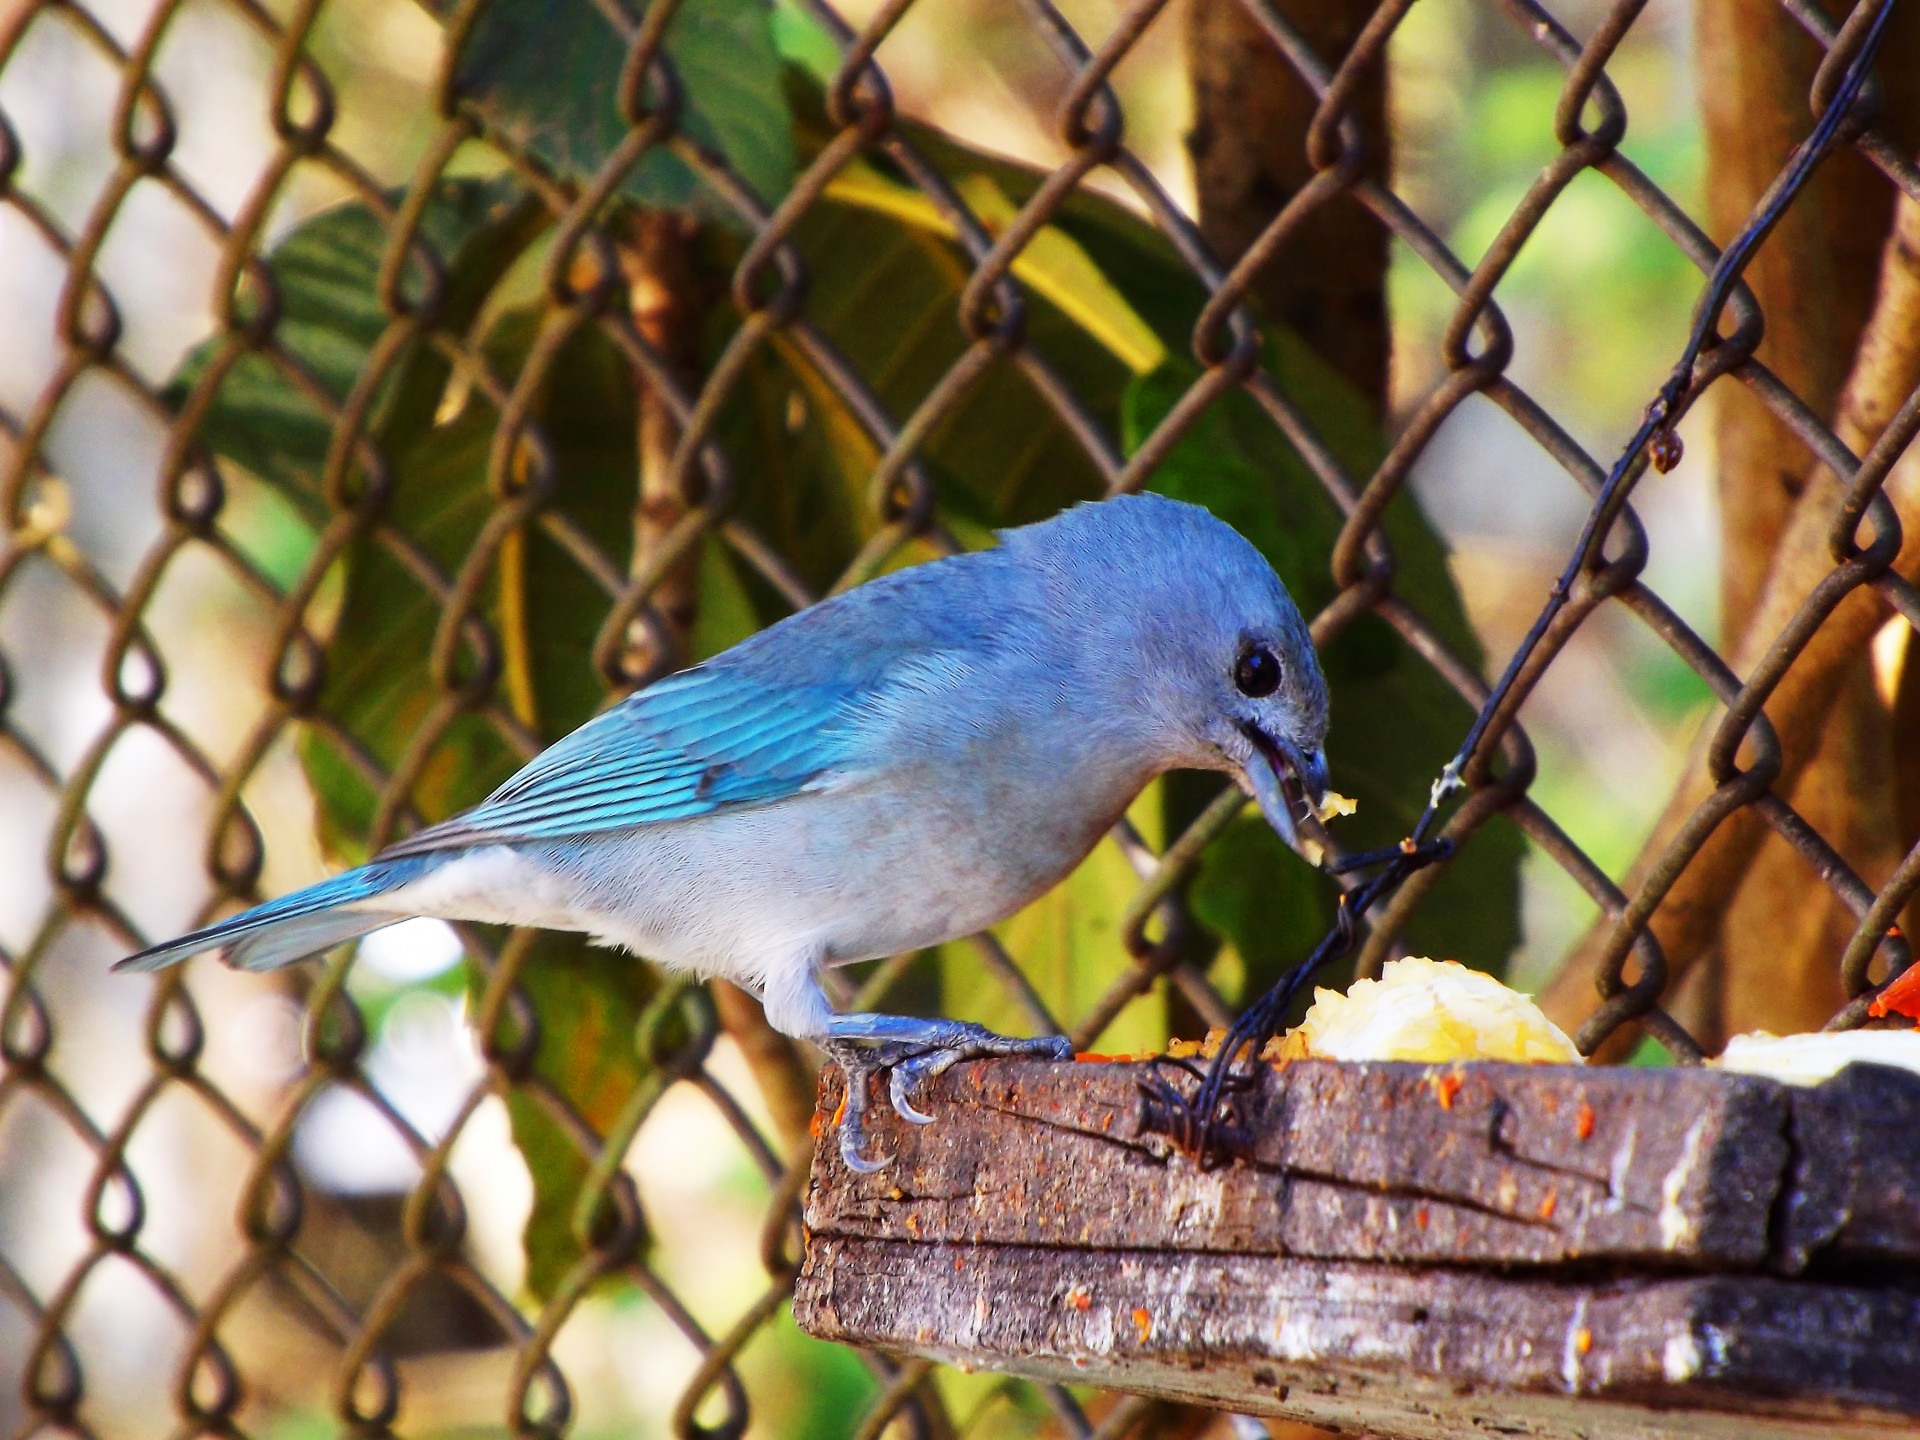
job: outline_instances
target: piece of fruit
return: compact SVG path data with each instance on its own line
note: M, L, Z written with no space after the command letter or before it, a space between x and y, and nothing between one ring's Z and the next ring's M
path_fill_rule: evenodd
M1859 1030L1775 1036L1763 1031L1730 1037L1722 1055L1711 1063L1727 1071L1768 1077L1791 1085L1809 1086L1820 1084L1851 1063L1869 1063L1899 1067L1920 1073L1920 1030Z
M1585 1063L1570 1039L1525 995L1512 990L1490 976L1454 962L1414 957L1387 962L1379 980L1356 980L1345 995L1321 987L1301 1024L1281 1039L1275 1059L1401 1060L1431 1063L1475 1059L1544 1063Z
M1329 790L1315 809L1316 818L1323 823L1337 817L1351 816L1357 812L1357 800L1344 796Z

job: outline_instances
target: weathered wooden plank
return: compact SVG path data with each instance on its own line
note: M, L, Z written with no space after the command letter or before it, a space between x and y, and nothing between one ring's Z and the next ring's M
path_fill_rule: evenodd
M1765 1277L1692 1276L1571 1283L1546 1278L1261 1256L938 1244L815 1235L797 1290L794 1313L805 1330L823 1337L1053 1380L1078 1381L1409 1440L1455 1440L1466 1434L1526 1435L1548 1440L1661 1440L1679 1434L1710 1440L1880 1440L1913 1433L1920 1410L1920 1295L1896 1291L1869 1292Z
M830 1145L816 1158L796 1316L814 1334L1049 1378L1070 1379L1414 1439L1480 1432L1616 1440L1682 1434L1740 1439L1916 1434L1920 1415L1920 1077L1858 1066L1815 1091L1709 1071L1305 1063L1263 1072L1235 1101L1236 1161L1204 1173L1142 1127L1142 1066L1002 1062L957 1068L935 1088L932 1126L910 1127L876 1106L872 1137L896 1162L877 1176L849 1174ZM823 1078L822 1116L840 1101L838 1073Z
M935 1124L914 1128L875 1106L873 1138L896 1162L875 1177L852 1175L822 1146L808 1220L820 1235L1301 1256L1378 1261L1544 1265L1633 1261L1705 1269L1755 1269L1769 1255L1773 1208L1789 1165L1787 1093L1773 1082L1698 1070L1630 1070L1478 1064L1449 1067L1303 1062L1262 1075L1235 1103L1245 1141L1242 1161L1204 1173L1141 1131L1140 1065L1007 1062L959 1067L944 1078L932 1102Z
M1920 1264L1920 1076L1880 1066L1852 1066L1818 1088L1790 1091L1790 1130L1793 1158L1784 1191L1776 1240L1780 1268L1791 1273L1822 1257L1861 1262Z

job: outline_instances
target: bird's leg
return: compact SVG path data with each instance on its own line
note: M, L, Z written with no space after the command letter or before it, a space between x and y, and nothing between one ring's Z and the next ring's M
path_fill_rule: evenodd
M1005 1037L974 1023L863 1013L830 1017L824 1045L846 1075L849 1099L840 1129L841 1156L850 1168L867 1174L884 1167L891 1159L867 1160L863 1154L867 1079L879 1070L889 1071L889 1097L898 1116L914 1124L927 1124L933 1119L916 1108L910 1097L927 1081L963 1060L1007 1056L1026 1056L1057 1060L1072 1058L1072 1042L1061 1036L1029 1038Z

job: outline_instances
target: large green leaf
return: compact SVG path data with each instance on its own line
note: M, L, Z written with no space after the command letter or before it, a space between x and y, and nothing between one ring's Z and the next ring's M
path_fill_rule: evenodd
M957 319L957 302L968 271L932 205L874 172L855 167L800 219L792 240L810 271L806 313L895 418L906 420L961 358L970 344ZM740 513L795 559L814 585L828 585L857 552L877 523L865 495L878 454L852 405L788 338L759 350L725 419L721 435L744 483ZM1075 501L1102 494L1102 475L1014 362L992 364L931 430L920 450L947 519L968 532L1040 519ZM1058 367L1092 411L1113 418L1133 370L1083 323L1094 307L1075 317L1045 298L1035 298L1027 321L1031 344ZM1073 280L1099 281L1098 271L1063 236L1046 235L1047 278L1063 301L1081 298L1068 288ZM1113 294L1101 311L1134 346L1134 359L1154 360L1162 353L1154 337ZM1012 208L997 190L975 186L976 199Z
M346 400L392 319L380 303L376 281L392 228L366 206L356 203L327 209L288 234L264 259L278 313L271 337L286 361L254 349L239 335L217 335L188 353L162 397L178 410L204 385L217 387L196 434L205 447L268 482L312 524L325 519L325 506L318 484L332 436L334 408ZM459 178L439 180L423 211L418 237L448 277L435 318L439 327L454 334L464 330L509 264L525 249L541 221L511 181ZM438 397L446 362L418 345L410 359L427 372L418 388ZM238 299L244 309L257 309L267 298L249 285ZM405 271L410 285L422 278L417 262Z
M534 1069L602 1136L614 1126L652 1070L637 1041L642 1019L661 991L662 979L654 968L628 956L583 944L578 936L544 932L535 937L518 979L542 1025ZM506 1102L513 1138L533 1181L533 1201L523 1234L527 1289L542 1301L551 1297L587 1247L575 1229L582 1186L589 1176L589 1163L570 1133L556 1122L543 1104L518 1086L508 1090Z
M450 577L464 567L497 503L487 478L500 415L476 390L453 417L384 436L394 483L383 531L348 553L344 599L331 643L321 707L389 770L403 762L443 698L425 663L442 617L441 599L418 580L397 546L410 543ZM504 689L523 723L555 739L592 715L604 693L589 656L608 599L545 531L531 525L505 539L487 579L486 613L505 664ZM582 330L564 345L535 411L557 472L558 508L623 559L637 468L635 400L623 359L597 331ZM432 823L476 802L509 775L519 759L485 717L463 712L438 740L409 797L421 817ZM378 797L320 730L311 730L302 753L317 788L325 836L334 852L353 859L372 827ZM502 319L485 348L496 375L513 376L524 359L540 317L515 311Z
M602 9L587 0L494 0L481 8L461 46L454 70L454 90L477 106L501 132L566 178L584 180L596 173L626 138L630 128L620 112L620 84L629 49ZM679 81L682 130L703 148L719 155L770 206L790 185L794 170L794 133L781 82L782 66L774 46L770 0L682 0L667 26L663 49ZM623 182L622 193L645 205L691 211L725 221L733 217L684 162L662 146L651 147ZM650 88L647 103L659 102Z

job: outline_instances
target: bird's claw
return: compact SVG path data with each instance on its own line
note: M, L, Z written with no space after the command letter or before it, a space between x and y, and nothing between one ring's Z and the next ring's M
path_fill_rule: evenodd
M877 1159L869 1160L860 1153L860 1148L865 1142L864 1129L849 1116L841 1121L839 1147L843 1164L851 1171L861 1174L875 1174L889 1167L894 1162L891 1154Z
M886 1155L870 1160L862 1153L866 1147L865 1118L868 1102L868 1082L871 1076L887 1066L883 1049L868 1050L853 1042L831 1042L827 1048L834 1061L840 1066L845 1084L845 1097L838 1125L838 1143L842 1160L849 1170L861 1174L877 1173L892 1164L893 1156Z
M1010 1056L1025 1056L1059 1061L1073 1058L1073 1046L1065 1037L1053 1036L1028 1039L1000 1036L978 1025L962 1025L941 1033L938 1041L926 1044L891 1040L868 1048L852 1040L830 1041L827 1048L846 1080L846 1101L839 1125L838 1143L842 1160L849 1170L862 1174L874 1174L894 1163L891 1154L870 1160L866 1155L865 1117L869 1100L869 1078L883 1070L888 1072L888 1098L897 1116L916 1127L931 1124L935 1117L919 1109L913 1100L928 1082L964 1060Z
M908 1122L918 1125L932 1124L934 1117L916 1108L909 1098L909 1089L916 1089L927 1074L916 1067L916 1061L908 1060L893 1067L889 1079L889 1096L895 1113Z

